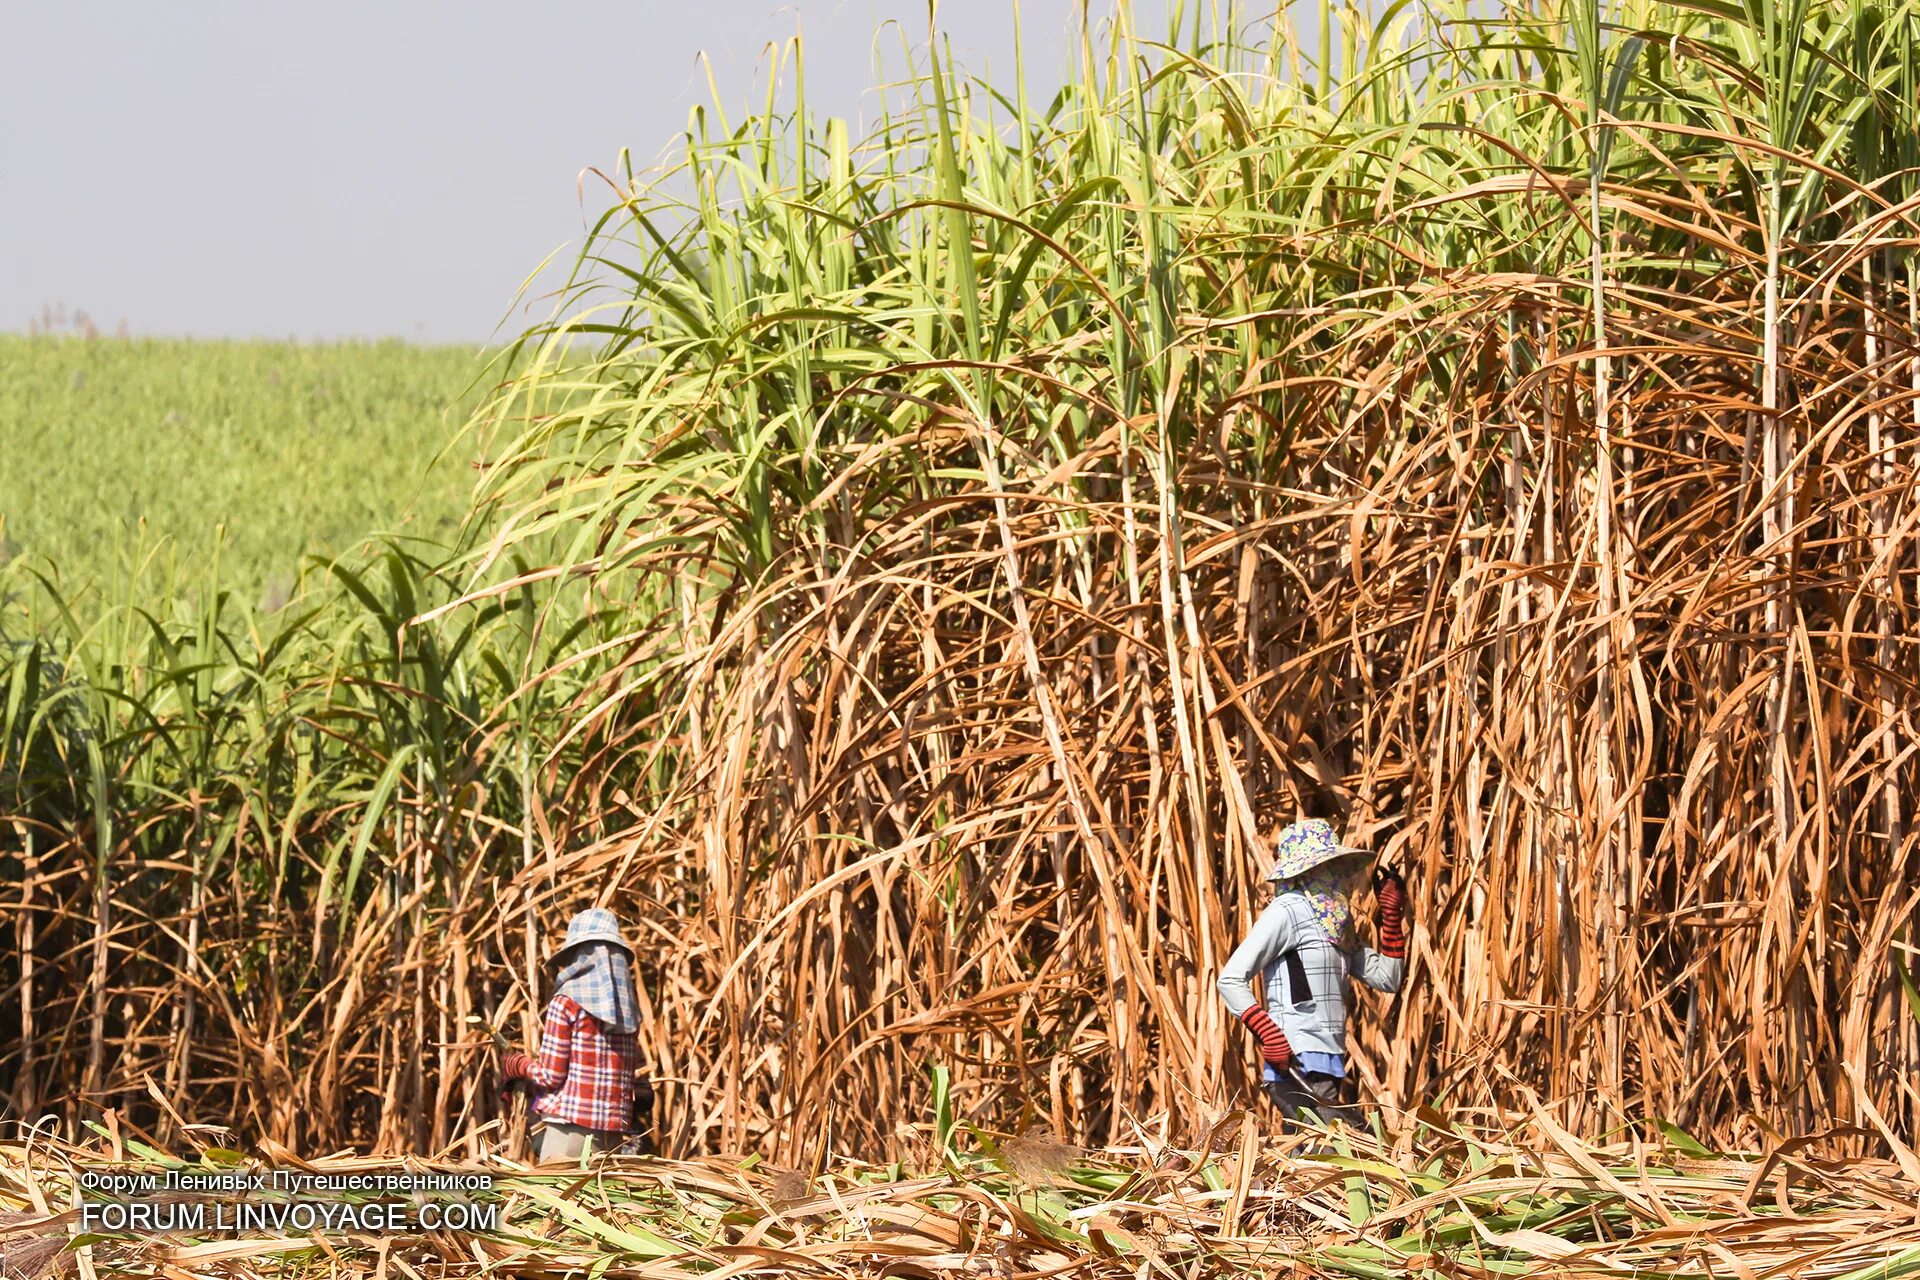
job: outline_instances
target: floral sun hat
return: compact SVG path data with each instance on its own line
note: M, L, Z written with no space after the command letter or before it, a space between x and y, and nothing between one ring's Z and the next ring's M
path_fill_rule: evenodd
M1266 877L1268 881L1288 880L1299 876L1314 868L1338 858L1353 855L1367 855L1370 851L1342 844L1329 823L1321 819L1304 819L1292 823L1282 830L1276 842L1276 861Z

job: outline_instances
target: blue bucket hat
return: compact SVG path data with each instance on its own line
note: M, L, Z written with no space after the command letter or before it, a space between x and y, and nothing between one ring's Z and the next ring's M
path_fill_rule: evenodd
M1323 819L1307 819L1293 822L1281 831L1276 843L1276 861L1265 879L1272 881L1291 879L1325 863L1347 856L1368 856L1370 851L1342 844L1331 825Z
M555 962L583 943L599 941L609 943L632 955L632 949L622 936L618 918L612 911L602 908L589 908L578 913L570 920L564 940L554 957Z
M595 907L576 914L570 922L564 942L554 958L556 995L570 998L611 1032L632 1032L638 1028L640 1018L632 950L621 936L618 918L609 910Z

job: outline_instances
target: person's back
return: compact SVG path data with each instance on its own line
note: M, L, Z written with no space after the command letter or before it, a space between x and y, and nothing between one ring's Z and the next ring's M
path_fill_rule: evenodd
M589 1150L618 1150L632 1127L639 1061L637 995L631 955L612 913L598 908L578 913L570 923L565 941L555 957L556 991L546 1010L538 1055L508 1054L501 1067L508 1080L525 1079L534 1086L534 1111L543 1121L535 1156L541 1162L578 1159Z

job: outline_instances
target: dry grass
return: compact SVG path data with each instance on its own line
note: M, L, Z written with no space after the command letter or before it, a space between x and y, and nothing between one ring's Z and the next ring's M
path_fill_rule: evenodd
M842 1277L1189 1276L1229 1274L1372 1277L1763 1276L1891 1278L1920 1268L1920 1229L1912 1210L1919 1184L1890 1163L1828 1159L1818 1144L1749 1157L1689 1155L1662 1146L1580 1146L1548 1125L1493 1133L1451 1128L1432 1120L1394 1142L1340 1138L1326 1149L1314 1135L1259 1142L1250 1126L1231 1152L1209 1155L1167 1140L1162 1122L1136 1133L1136 1145L1083 1154L1039 1180L1009 1180L986 1158L952 1153L929 1174L836 1162L801 1196L783 1181L790 1175L737 1161L614 1159L582 1175L530 1175L496 1159L461 1165L411 1159L404 1168L495 1172L503 1229L480 1237L428 1232L381 1239L95 1239L82 1253L94 1274L122 1276L559 1276L658 1277L769 1274ZM0 1227L0 1252L13 1277L72 1274L79 1257L51 1252L69 1238L70 1161L100 1161L109 1150L0 1148L0 1198L18 1207ZM393 1162L337 1157L299 1163L331 1174L397 1169Z

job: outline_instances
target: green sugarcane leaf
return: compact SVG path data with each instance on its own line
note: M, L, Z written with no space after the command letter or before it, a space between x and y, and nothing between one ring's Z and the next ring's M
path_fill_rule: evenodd
M662 1258L678 1256L693 1251L641 1227L619 1227L598 1218L578 1205L534 1183L516 1181L514 1189L547 1208L584 1233L641 1257Z
M1906 1250L1886 1260L1845 1273L1835 1280L1892 1280L1896 1277L1920 1272L1920 1246Z
M1690 1156L1701 1158L1711 1158L1715 1153L1682 1128L1665 1119L1655 1118L1654 1124L1672 1146Z
M934 1119L936 1149L943 1159L952 1159L952 1138L955 1127L955 1118L952 1105L950 1073L945 1064L931 1064L929 1069Z
M1915 979L1906 966L1895 958L1894 966L1900 981L1905 999L1910 1013L1916 1020L1920 1022L1920 985L1916 985Z
M389 760L368 798L352 844L341 888L340 899L343 911L350 910L353 896L373 834L399 782L405 766L419 752L418 743L409 742L399 748ZM325 898L326 874L323 870L321 899ZM332 869L329 861L327 872Z

